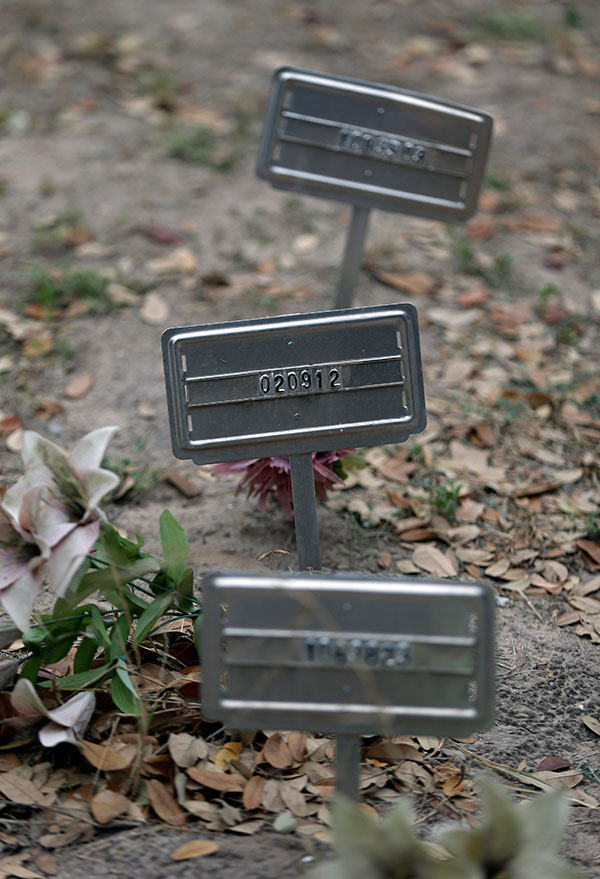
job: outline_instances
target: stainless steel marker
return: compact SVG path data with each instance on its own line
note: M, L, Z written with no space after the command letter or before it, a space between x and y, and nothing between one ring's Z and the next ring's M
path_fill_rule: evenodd
M166 386L173 453L201 464L285 455L290 455L298 551L302 568L320 568L319 547L311 452L397 442L425 429L426 417L417 318L415 307L403 304L264 318L166 330L162 338Z
M212 574L203 579L204 618L203 651L203 705L207 715L235 727L326 731L338 735L337 789L349 796L358 799L360 735L466 735L490 726L493 718L494 595L485 584L374 578L367 576Z
M350 307L361 262L370 209L377 208L445 221L464 220L474 214L490 142L493 122L490 114L459 104L386 85L283 66L274 76L258 158L257 174L277 188L351 203L353 210L334 307Z

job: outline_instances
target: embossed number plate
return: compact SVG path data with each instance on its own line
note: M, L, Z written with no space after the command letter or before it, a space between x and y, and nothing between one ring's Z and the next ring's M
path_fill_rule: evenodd
M300 575L267 576L243 574L213 574L203 580L203 712L237 728L304 729L334 733L466 735L491 724L493 712L493 593L483 584L407 581L366 577L328 577Z
M205 463L399 442L424 429L426 420L417 318L412 304L370 307L170 329L163 334L163 353L173 452L178 457Z
M364 207L386 209L448 221L467 218L474 212L491 137L492 119L487 113L454 103L384 85L285 67L275 73L258 160L257 173L278 188L350 202Z

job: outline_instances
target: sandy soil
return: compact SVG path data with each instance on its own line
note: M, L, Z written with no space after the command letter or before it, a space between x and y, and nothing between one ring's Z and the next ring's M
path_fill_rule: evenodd
M597 108L598 80L553 43L493 40L447 51L457 27L467 26L485 6L480 0L376 0L305 4L268 1L112 0L99 5L64 0L3 2L0 50L6 60L6 79L0 79L0 121L5 107L11 111L0 138L0 306L19 312L32 264L82 266L146 281L169 313L153 324L140 318L140 305L63 321L49 357L24 357L13 338L0 336L13 365L0 376L0 409L67 446L88 429L116 423L121 429L110 450L112 458L131 457L136 441L145 447L138 458L194 476L194 466L174 462L170 452L159 338L165 327L330 307L348 220L348 209L334 202L288 198L254 177L255 156L272 69L284 63L398 85L486 109L497 121L490 168L511 181L531 208L542 214L550 204L557 176L584 193L593 183L589 150L599 137ZM552 625L552 598L535 600L540 619L517 598L498 610L498 722L469 748L489 759L532 769L549 753L598 768L598 738L580 722L581 714L599 715L598 647ZM274 510L260 519L228 480L217 481L196 473L203 494L189 501L164 481L118 511L117 525L147 535L150 550L156 549L158 513L167 506L187 530L196 570L265 568L256 558L270 549L294 550L293 528ZM172 863L170 853L190 836L179 831L149 828L109 835L56 854L60 876L193 876L293 877L311 853L301 842L266 832L250 839L221 836L219 853L200 862ZM379 212L372 218L367 255L391 254L404 268L429 272L449 284L454 277L443 235L425 222ZM176 160L165 153L172 118L161 107L160 81L145 86L135 67L140 57L174 78L164 102L175 100L214 131L216 163L223 152L234 157L227 171ZM361 530L352 516L324 508L319 513L324 567L375 572L383 548L395 552L397 538L385 530ZM598 217L583 197L568 214L582 257L565 265L559 281L578 310L587 311L594 283L598 287ZM514 266L512 288L495 293L506 302L533 298L542 286L555 282L555 274L534 257L530 239L503 228L489 244L490 258L509 250ZM600 875L597 811L574 809L565 853L591 877ZM93 241L56 253L40 247L38 224L64 210L77 210ZM177 247L189 248L196 262L190 272L152 273L148 264ZM355 304L385 303L402 297L362 274ZM597 56L600 16L594 0L580 0L586 38ZM527 3L527 13L562 27L564 4L557 0ZM21 471L18 454L1 448L2 482L9 484ZM71 379L86 371L93 377L93 387L78 399L64 396ZM441 342L432 326L422 334L425 364L435 362ZM37 416L41 400L58 400L63 410L44 421ZM117 39L130 39L133 49L115 59L112 47ZM213 287L208 277L223 273L231 284ZM158 242L160 228L176 233L170 243ZM584 790L599 797L600 786L590 778ZM419 310L432 303L426 296L413 297ZM36 846L35 822L31 823L31 846Z

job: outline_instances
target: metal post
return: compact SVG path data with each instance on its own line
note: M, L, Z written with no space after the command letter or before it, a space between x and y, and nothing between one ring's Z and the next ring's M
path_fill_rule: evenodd
M346 241L341 273L336 292L334 308L338 309L351 307L355 287L362 260L364 244L370 212L370 209L354 205L352 211L352 218Z
M336 793L341 794L358 803L360 796L361 741L359 736L350 734L341 734L336 737Z
M291 476L299 570L311 569L320 570L320 552L316 500L313 466L311 453L303 453L290 456Z

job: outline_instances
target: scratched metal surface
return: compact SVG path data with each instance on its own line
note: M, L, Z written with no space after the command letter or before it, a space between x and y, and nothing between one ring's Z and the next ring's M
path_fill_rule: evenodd
M203 709L207 715L240 728L267 728L317 730L340 734L414 734L465 735L491 725L493 718L493 594L484 584L385 579L355 576L212 574L203 579Z
M287 455L402 441L425 428L426 417L417 316L412 304L367 307L298 315L290 315L167 330L163 335L163 356L173 452L179 458L190 458L200 464L278 455Z
M344 201L367 208L378 208L449 221L467 218L474 213L490 142L493 122L489 114L466 106L389 86L288 67L275 72L258 158L257 174L278 188L311 195Z

